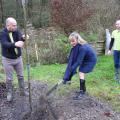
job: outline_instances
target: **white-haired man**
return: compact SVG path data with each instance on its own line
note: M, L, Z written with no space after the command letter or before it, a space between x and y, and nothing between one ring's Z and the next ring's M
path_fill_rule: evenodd
M1 33L1 46L2 58L2 62L6 76L6 81L7 95L7 99L9 102L12 101L13 97L13 90L12 86L13 76L13 71L15 70L17 75L20 91L20 95L25 95L28 93L26 92L25 91L24 86L24 82L23 67L23 63L21 55L22 53L21 54L21 49L24 45L24 40L21 33L17 28L17 23L15 19L11 17L10 17L6 19L6 27L4 28L3 29Z

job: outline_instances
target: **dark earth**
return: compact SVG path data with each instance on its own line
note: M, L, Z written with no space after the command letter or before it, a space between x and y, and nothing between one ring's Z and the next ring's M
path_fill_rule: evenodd
M48 91L48 87L47 85L36 81L32 81L31 84L32 101L31 106L32 106L32 110L30 109L29 98L30 97L25 97L19 95L19 91L18 89L14 89L14 97L12 102L10 103L6 101L6 90L5 83L0 83L0 120L120 120L120 113L113 111L111 106L95 98L88 95L86 95L83 99L79 100L73 100L73 96L77 95L76 94L75 91L71 91L65 95L61 96L58 94L55 93L59 91L58 90L53 92L53 93L48 96L45 96L46 92ZM28 91L27 84L26 86L26 90Z

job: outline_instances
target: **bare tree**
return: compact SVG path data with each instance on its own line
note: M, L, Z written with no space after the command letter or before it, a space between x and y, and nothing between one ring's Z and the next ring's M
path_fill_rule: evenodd
M95 11L93 16L90 18L88 23L87 23L89 31L88 29L88 31L98 32L100 29L105 31L106 28L110 28L109 29L113 28L113 25L116 20L120 15L120 11L119 13L120 8L120 4L119 0L89 0L88 4L88 5L90 8L94 8ZM88 0L84 0L87 1L88 1Z
M75 30L79 27L80 30L85 30L86 28L86 20L93 14L93 10L87 7L83 2L83 0L68 0L70 1L66 0L51 0L52 10L52 19L54 23L55 23L64 29L64 30L67 34L73 30Z

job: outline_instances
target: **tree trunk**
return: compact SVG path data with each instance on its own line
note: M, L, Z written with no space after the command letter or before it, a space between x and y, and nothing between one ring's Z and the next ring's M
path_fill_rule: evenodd
M20 4L19 0L16 0L16 18L19 18L19 12Z
M2 26L0 27L3 27L4 21L4 16L2 15L4 15L3 11L4 13L3 8L3 0L0 0L0 12L1 10L0 15Z
M33 1L32 0L28 0L28 5L27 3L28 9L28 17L31 18L32 16L33 3Z

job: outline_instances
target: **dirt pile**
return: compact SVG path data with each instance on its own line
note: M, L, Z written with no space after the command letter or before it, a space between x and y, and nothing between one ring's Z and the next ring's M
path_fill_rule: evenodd
M6 96L6 84L3 82L1 82L0 85L0 99L7 97Z
M39 99L39 101L38 105L33 108L32 112L29 112L24 115L23 114L22 120L56 120L57 118L57 117L52 110L52 108L49 103L46 96L41 95Z
M107 104L95 98L88 95L86 95L83 99L79 100L73 100L73 98L76 94L75 91L71 91L67 94L62 96L59 95L59 91L54 92L48 97L44 96L47 91L48 87L47 85L41 83L36 81L32 81L31 85L32 97L32 110L30 113L30 108L29 99L30 98L26 97L19 96L19 92L17 88L14 93L14 98L12 103L8 103L4 97L2 99L1 97L0 106L0 120L120 120L120 113L118 113L112 110L112 108ZM27 87L26 90L28 91Z

